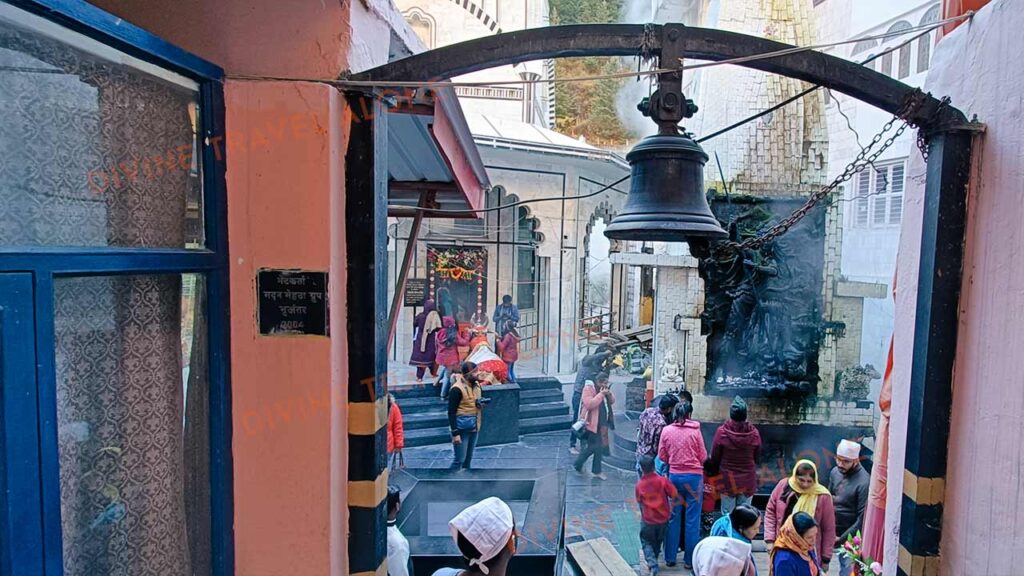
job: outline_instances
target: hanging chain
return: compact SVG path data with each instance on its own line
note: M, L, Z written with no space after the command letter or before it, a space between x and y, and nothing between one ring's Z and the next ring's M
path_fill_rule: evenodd
M929 144L928 137L923 130L919 130L917 136L917 146L924 160L927 161L929 156ZM935 113L937 115L950 102L950 98L948 96L944 96L940 101Z
M806 216L820 201L826 198L844 183L873 164L911 125L908 121L904 120L888 138L881 140L893 127L897 121L910 116L920 105L923 99L920 91L915 91L901 110L895 114L849 164L845 168L843 172L830 183L812 194L804 205L797 209L789 216L770 228L763 234L740 243L728 242L731 247L744 250L756 250L784 234L793 226ZM881 145L877 150L871 151L880 141ZM922 137L919 133L919 143Z

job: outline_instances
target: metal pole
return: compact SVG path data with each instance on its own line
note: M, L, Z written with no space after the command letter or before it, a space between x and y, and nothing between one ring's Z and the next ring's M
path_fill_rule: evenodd
M957 344L959 301L961 288L972 131L963 126L935 133L931 138L927 164L921 246L908 413L906 454L899 540L898 573L902 575L938 573L952 396L953 368Z
M407 281L410 263L414 255L423 218L424 210L417 210L413 219L404 254L393 298L391 304L388 319L387 349L385 354L389 356L394 339L399 312L402 304L402 298ZM432 203L434 192L423 192L418 205L421 209L427 207Z

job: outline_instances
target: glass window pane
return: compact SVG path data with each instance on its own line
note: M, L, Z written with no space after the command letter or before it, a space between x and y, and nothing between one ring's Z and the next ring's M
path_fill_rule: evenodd
M886 197L875 197L871 200L873 201L872 222L873 225L884 225L886 221L887 208L886 203Z
M55 338L61 510L65 576L121 575L186 576L210 574L208 379L205 292L204 278L198 274L61 278L55 282Z
M536 295L536 261L534 249L518 248L517 253L516 280L517 306L521 309L532 309L535 307Z
M875 186L874 193L875 195L886 194L891 191L889 183L889 170L886 166L880 169L875 171Z
M891 52L888 52L881 57L880 62L880 67L879 72L886 75L891 76L892 74L892 62L893 58Z
M918 40L917 67L917 73L927 71L929 67L931 37L930 32Z
M892 181L891 186L891 190L893 194L902 194L904 187L904 163L902 162L892 165L891 176Z
M856 198L855 219L855 224L862 227L868 224L868 198Z
M858 174L857 187L857 196L862 197L866 197L869 195L870 187L870 177L871 169L866 169Z
M0 4L0 159L0 245L33 246L104 246L178 248L203 246L201 170L197 135L200 117L198 87L194 82L140 61L90 39L5 4Z
M905 78L910 75L911 53L910 45L905 45L898 50L898 77L901 79Z

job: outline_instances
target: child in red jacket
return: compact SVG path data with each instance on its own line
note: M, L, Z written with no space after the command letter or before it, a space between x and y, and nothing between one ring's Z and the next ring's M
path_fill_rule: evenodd
M392 461L402 461L401 464L404 468L404 462L401 453L404 448L404 430L402 414L397 403L392 395L388 394L387 447L389 456L392 456Z
M655 462L653 456L645 454L640 459L640 465L643 475L636 485L636 499L640 506L642 519L640 537L644 552L644 557L649 567L652 576L656 576L659 572L658 555L664 542L673 505L680 496L674 484L666 478L655 473Z
M515 383L517 379L514 372L514 363L518 361L520 336L517 330L517 322L509 320L506 326L506 334L498 341L498 353L502 360L507 366L509 383Z

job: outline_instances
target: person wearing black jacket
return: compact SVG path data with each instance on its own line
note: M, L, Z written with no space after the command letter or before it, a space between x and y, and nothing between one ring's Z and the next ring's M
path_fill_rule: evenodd
M584 386L587 380L594 381L599 373L608 372L614 352L611 347L601 344L596 348L595 352L584 357L580 362L574 383L572 401L572 413L573 421L578 420L580 415L580 406ZM574 432L570 430L570 452L574 454L579 453L576 447L578 439Z
M828 489L833 495L835 514L836 537L835 548L840 549L849 537L855 536L861 530L869 493L870 475L860 463L860 444L843 439L839 444L836 457L837 465L831 470ZM852 572L852 563L844 554L837 554L840 561L840 576L849 576Z

